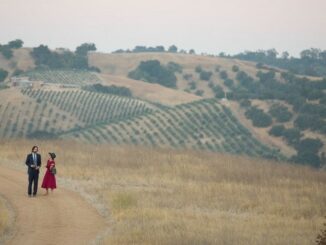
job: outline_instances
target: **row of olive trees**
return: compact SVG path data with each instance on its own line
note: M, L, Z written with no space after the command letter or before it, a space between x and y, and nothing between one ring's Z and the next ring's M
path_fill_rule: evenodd
M65 91L61 92L57 91L46 91L42 90L24 89L23 93L40 101L44 101L52 103L61 109L75 116L80 120L88 124L111 121L112 120L126 118L145 113L150 111L152 109L145 102L130 98L99 93L82 91Z
M215 101L203 100L198 102L187 104L164 110L155 111L145 115L133 117L126 120L121 120L107 124L107 126L98 126L85 130L79 131L80 136L89 141L108 142L122 144L130 143L147 145L151 146L164 145L176 148L192 148L206 150L227 152L235 154L245 154L253 156L273 157L277 157L277 152L273 151L260 143L250 135L249 131L241 125L227 108L223 108Z
M119 49L115 51L112 52L115 53L134 53L153 52L163 52L176 53L180 53L187 54L185 53L194 54L195 54L195 50L193 49L191 49L187 52L187 51L183 49L179 49L176 45L172 45L170 46L166 49L164 46L160 45L154 47L150 47L144 46L139 45L139 46L134 47L132 50L128 49L127 50Z

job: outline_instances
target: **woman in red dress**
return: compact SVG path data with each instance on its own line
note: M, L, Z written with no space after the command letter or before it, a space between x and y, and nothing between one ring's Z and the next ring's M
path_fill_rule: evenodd
M46 195L48 195L48 189L51 189L52 192L56 187L56 180L55 176L51 171L55 166L55 162L54 160L56 157L55 153L49 153L50 157L50 158L47 162L46 168L47 168L46 172L43 179L42 185L41 187L46 189Z

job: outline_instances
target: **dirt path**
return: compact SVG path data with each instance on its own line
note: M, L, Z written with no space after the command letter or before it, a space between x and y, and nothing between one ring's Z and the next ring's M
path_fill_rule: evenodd
M12 239L6 242L9 244L22 244L27 245L31 244L36 245L40 244L44 245L57 244L90 244L105 227L104 219L87 203L76 193L59 188L55 191L53 195L43 196L44 190L39 188L37 197L33 198L27 197L27 174L13 170L0 166L0 193L10 204L14 210L16 219L14 223L14 234ZM42 180L42 174L39 179Z

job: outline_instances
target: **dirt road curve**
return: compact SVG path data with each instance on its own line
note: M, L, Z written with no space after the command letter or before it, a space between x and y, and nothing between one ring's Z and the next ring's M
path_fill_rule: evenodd
M104 221L95 210L76 193L59 188L53 195L43 196L44 190L39 188L38 196L34 198L27 197L27 174L26 174L0 166L0 193L10 204L13 208L16 216L13 238L7 242L7 244L18 245L22 244L27 245L31 244L36 245L40 244L47 245L53 244L58 245L63 244L67 245L82 244L89 244L94 241L98 233L104 229L105 225ZM44 177L40 174L40 180Z

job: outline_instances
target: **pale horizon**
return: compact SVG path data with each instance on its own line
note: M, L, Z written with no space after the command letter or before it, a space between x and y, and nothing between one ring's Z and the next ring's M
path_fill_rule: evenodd
M176 2L170 0L160 1L138 0L140 1L122 0L118 2L114 1L96 0L91 1L61 0L54 1L32 0L25 2L18 0L1 0L0 5L2 12L0 19L0 43L4 44L15 39L23 39L25 47L35 47L41 44L47 45L52 49L62 47L73 50L82 43L89 42L95 43L98 51L103 52L111 52L118 49L131 49L138 45L151 46L162 45L166 48L174 44L180 49L193 49L198 53L216 54L223 52L230 54L235 54L243 51L275 48L280 53L287 51L293 56L298 56L301 50L312 48L326 49L326 16L323 12L326 8L326 1L320 0L302 1L290 0L277 0L272 2L265 0L232 0L227 2L219 0L205 0L195 3L184 0L180 0Z

